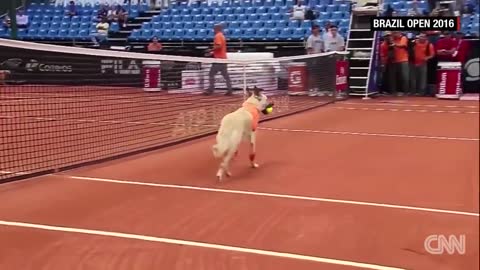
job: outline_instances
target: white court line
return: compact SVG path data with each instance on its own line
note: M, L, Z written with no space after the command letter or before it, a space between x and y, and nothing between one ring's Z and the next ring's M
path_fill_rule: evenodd
M152 242L162 243L175 245L196 247L237 252L282 258L307 261L330 264L354 267L366 269L383 270L405 270L402 268L392 267L366 263L335 259L312 256L290 253L273 251L225 245L202 242L157 237L153 236L116 232L77 228L39 224L20 222L8 221L0 220L0 225L53 231L102 236L126 239L131 239Z
M430 110L421 110L401 109L392 109L378 108L358 107L340 107L336 106L332 108L343 110L353 110L374 111L381 111L402 112L411 112L432 113L442 113L463 114L479 114L479 112L477 111L460 111Z
M448 105L428 104L419 104L399 103L391 103L387 102L383 103L377 102L379 103L372 103L364 102L366 103L346 102L339 102L338 104L354 105L371 106L387 106L408 107L420 107L441 108L462 108L475 109L479 109L480 107L478 106L471 106L465 105L467 106L457 105Z
M235 194L277 198L310 201L333 203L368 206L377 207L398 209L447 214L479 217L479 213L468 212L448 210L429 208L418 207L377 203L357 201L324 198L292 195L247 191L201 187L195 186L176 185L170 184L164 184L145 182L110 179L90 177L57 175L74 179L81 180L103 182L122 184L129 185L147 186L163 188L181 189L190 190Z
M479 138L455 137L437 136L415 135L396 134L376 133L361 132L339 131L318 130L300 129L275 128L270 127L260 127L257 129L265 130L283 132L309 133L329 134L342 135L352 135L365 136L388 137L400 138L423 139L442 140L461 141L480 141Z

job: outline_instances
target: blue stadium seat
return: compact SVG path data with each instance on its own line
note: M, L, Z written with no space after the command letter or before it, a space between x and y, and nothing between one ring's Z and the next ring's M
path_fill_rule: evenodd
M271 16L271 14L265 13L264 13L260 15L260 20L267 21L272 19Z
M264 0L264 6L271 7L275 5L274 0Z
M183 29L175 29L172 37L170 40L175 41L183 40L183 39L185 35L185 30Z
M181 13L180 9L177 9L173 8L175 9L170 9L170 11L169 15L180 15L180 11Z
M128 18L135 18L139 16L140 12L138 9L130 9L128 13Z
M252 24L252 28L258 29L263 27L264 23L261 21L256 21Z
M234 12L234 8L230 7L227 7L223 9L223 14L227 15L229 14L233 14Z
M62 17L57 15L52 17L52 22L56 22L60 23L62 21Z
M326 12L330 12L331 13L337 11L337 6L335 5L328 5L326 8Z
M320 12L319 17L321 19L330 19L330 13L326 12Z
M279 28L283 28L287 27L288 23L288 21L283 20L281 21L277 21L276 23L276 27Z
M306 34L307 34L306 29L298 28L296 28L293 33L292 38L292 40L303 40L305 38Z
M339 7L338 11L345 12L349 12L349 6L345 4L341 4Z
M58 30L54 30L52 29L48 31L48 35L47 33L46 39L50 40L54 40L57 39L58 35Z
M190 15L191 13L190 14L190 9L183 9L181 10L179 15Z
M258 6L256 7L263 6L263 1L261 0L253 0L253 6Z
M199 22L195 23L193 28L198 30L199 29L205 29L205 24L202 22Z
M341 21L340 19L339 27L344 28L348 28L349 26L349 19L342 19Z
M241 21L240 22L247 20L247 15L245 14L241 14L237 15L237 21Z
M183 29L194 29L194 25L193 22L185 22L183 27L185 28Z
M249 14L251 15L247 15L247 20L251 22L257 21L258 20L262 20L260 16L256 14Z
M296 28L301 26L300 25L299 21L295 20L290 20L292 21L288 21L288 27L292 28Z
M84 30L89 30L89 29L91 25L90 23L81 23L80 25L80 29L82 30L86 29Z
M57 39L60 40L66 40L68 37L68 31L70 30L66 29L60 29L58 33Z
M61 24L57 22L52 22L50 25L50 29L57 30L61 28Z
M275 26L275 22L270 20L271 21L265 21L264 27L268 29L274 28Z
M319 0L319 5L320 5L326 6L331 4L333 3L329 0Z
M207 8L203 8L199 10L201 10L201 13L199 14L208 15L206 14L211 14L213 13L213 9Z
M251 14L255 14L256 12L256 8L254 7L249 7L245 8L245 10L244 14L250 15Z
M269 13L280 13L280 9L277 7L270 7L269 9Z
M109 32L115 33L120 31L120 27L118 22L112 22L110 27L109 28Z
M152 20L151 26L152 30L159 29L161 29L163 25L162 23L158 22L153 22Z
M250 29L245 29L245 30L242 34L242 40L245 40L250 41L254 40L255 36L255 30L252 28L248 28Z
M128 40L133 41L139 41L141 37L141 31L138 29L134 29L131 34L128 38Z
M161 20L161 16L157 15L156 15L152 17L152 22L160 22Z
M226 16L222 14L220 15L216 15L214 21L217 22L222 22L226 20Z
M279 36L279 39L282 40L291 40L293 33L293 29L291 28L283 28Z
M208 37L209 32L205 29L199 29L201 30L197 30L196 35L195 33L194 39L198 41L205 41L209 38Z
M246 21L242 21L244 22L241 22L241 24L240 28L243 29L247 29L251 28L251 26L250 22Z
M281 29L275 28L271 29L269 29L267 35L267 40L278 40L281 32Z
M163 35L163 30L161 29L154 29L152 32L152 38L155 37L159 38L159 37Z
M81 22L90 22L92 18L90 17L92 16L82 16L81 18Z
M153 34L153 31L150 29L142 29L141 32L140 40L150 40Z
M230 36L230 39L233 40L239 40L241 38L242 34L242 33L241 29L235 28L237 29L233 29L233 31Z
M235 21L236 19L236 15L232 14L230 14L226 16L226 21L231 22Z
M331 19L343 19L343 12L337 11L335 12L333 12L331 16Z
M287 14L274 13L271 15L271 19L275 21L283 20L288 19L289 19L289 15Z
M239 28L241 27L241 23L243 23L239 21L235 21L231 23L230 22L229 28Z
M235 0L231 2L231 6L234 7L239 7L243 5L243 1L237 0Z
M50 27L50 23L48 22L42 22L40 28L43 29L48 29Z
M245 14L245 9L242 7L236 7L234 13L235 14Z
M77 22L75 23L79 23L81 20L82 19L78 16L74 16L71 18L71 22L73 23ZM66 17L70 19L69 15L68 17L67 15ZM65 16L64 19L62 20L65 20Z
M195 41L196 30L194 29L186 29L185 35L183 39L187 41Z
M72 29L76 29L80 28L80 24L78 23L74 23L62 22L61 24L61 28L64 29L68 28Z
M267 30L264 28L259 28L261 29L257 29L256 34L255 32L254 40L261 41L266 40L267 36Z
M34 15L32 18L32 21L41 21L42 17L41 16L37 14L38 15Z
M163 31L163 35L159 38L163 41L167 41L172 39L171 38L173 37L173 30L171 29L166 29Z
M24 38L26 40L35 40L38 33L39 29L30 29L29 28L28 33Z
M42 22L50 22L52 18L51 16L45 15L43 16L42 17Z
M37 21L33 21L30 23L30 27L28 28L33 29L35 29L40 28L41 24L41 23ZM3 28L1 27L0 27L1 30Z
M172 16L168 15L165 15L160 17L160 22L171 22L172 20Z
M185 22L191 22L193 19L194 18L190 15L181 15L182 17L182 21Z
M285 6L285 1L283 0L275 0L275 6L277 7L281 7Z
M267 7L261 6L260 7L256 7L255 13L260 14L268 13L269 12Z
M208 22L209 21L213 21L214 19L214 15L210 14L206 15L205 14L204 21Z
M254 0L243 0L242 3L243 6L247 7L254 6Z
M19 39L23 39L21 40L25 39L25 38L28 34L27 29L18 29L17 35Z
M151 26L150 22L143 22L141 28L144 29L150 29L151 27Z
M174 23L173 24L173 29L183 29L184 27L184 23L182 22L176 22Z
M319 13L323 12L327 12L326 11L327 6L317 5L316 5L314 9L315 11Z
M173 15L172 18L172 20L170 21L175 22L181 22L183 18L182 16L178 15Z
M342 12L343 14L343 18L350 18L350 13L348 12Z
M71 38L76 37L78 34L78 30L72 29L71 28L68 32L68 36Z
M286 0L285 5L286 7L290 8L294 6L294 1L292 0Z

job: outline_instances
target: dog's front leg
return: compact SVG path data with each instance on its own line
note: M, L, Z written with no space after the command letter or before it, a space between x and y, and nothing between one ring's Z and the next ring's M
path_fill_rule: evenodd
M250 153L249 157L252 168L257 168L260 166L255 162L256 154L256 135L255 131L252 131L250 137Z

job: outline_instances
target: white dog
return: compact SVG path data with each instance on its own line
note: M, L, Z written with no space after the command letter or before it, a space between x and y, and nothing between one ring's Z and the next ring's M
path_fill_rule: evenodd
M216 158L222 158L217 174L217 178L221 181L224 175L231 176L229 169L229 165L231 160L237 153L239 145L243 140L250 141L250 155L249 155L251 167L256 169L259 165L255 163L256 147L256 131L261 111L265 114L268 113L266 109L273 106L273 104L269 104L267 96L260 93L260 89L255 87L253 90L248 90L249 98L243 103L242 107L231 113L225 115L221 121L220 127L216 137L216 143L213 147L213 153Z

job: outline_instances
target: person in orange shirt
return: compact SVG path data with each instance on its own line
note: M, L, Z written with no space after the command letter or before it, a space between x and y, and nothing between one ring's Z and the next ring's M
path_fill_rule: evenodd
M162 49L162 44L161 44L156 36L154 36L151 41L148 45L147 50L149 52L160 52Z
M387 65L390 64L389 81L391 87L391 91L395 94L401 89L403 93L407 93L409 89L409 64L408 43L408 39L401 32L397 31L392 31L392 37L393 55L391 63L387 63ZM400 82L400 87L398 86L398 82Z
M415 95L426 95L427 79L427 61L434 57L435 53L435 49L433 45L429 42L425 33L420 33L417 37L413 46L413 50L414 54L413 59L413 70L411 78L412 90Z
M213 63L210 70L209 75L209 89L204 93L208 95L213 93L214 91L215 78L216 74L220 72L224 79L226 83L227 89L226 95L232 95L232 87L230 78L228 72L228 67L226 63ZM214 44L213 48L208 53L213 55L214 58L219 59L227 59L227 46L226 39L222 31L223 29L222 25L219 24L214 26L214 34L215 32L214 40Z
M391 64L393 60L393 43L391 39L391 32L385 30L383 40L380 46L380 53L381 75L381 93L385 95L391 93L392 89L390 87L389 79L389 75L391 71Z

